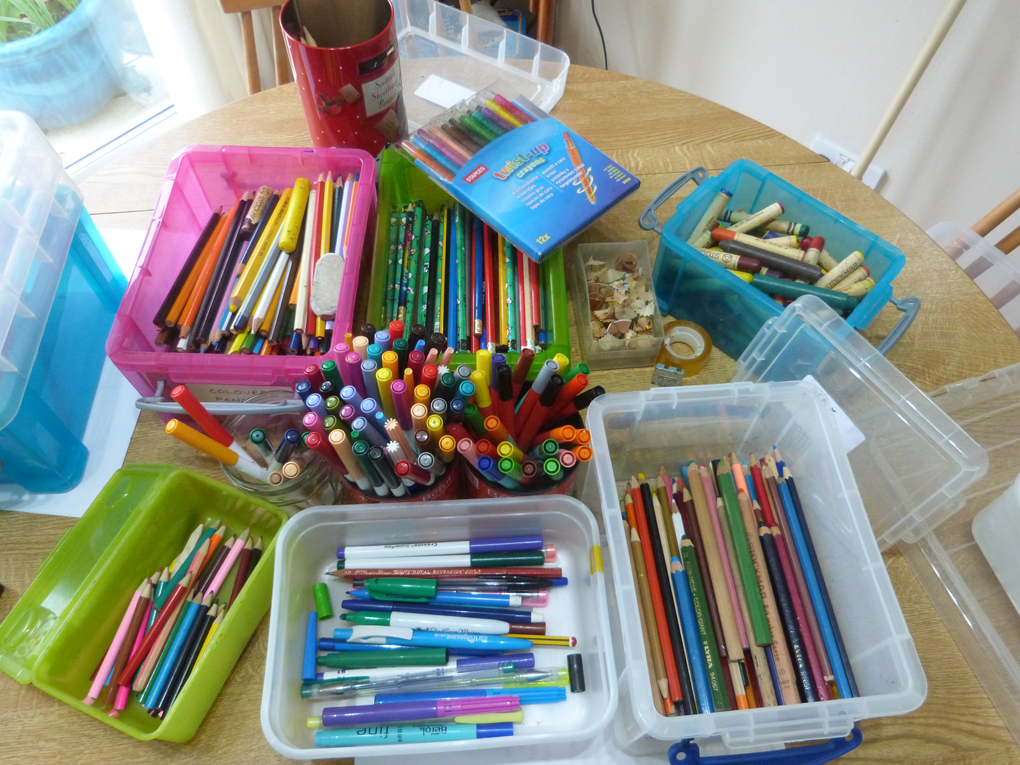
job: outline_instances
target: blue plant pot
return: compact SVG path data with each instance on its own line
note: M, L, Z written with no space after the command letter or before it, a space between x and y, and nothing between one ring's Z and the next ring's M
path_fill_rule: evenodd
M49 129L80 123L97 113L117 92L123 67L121 21L114 4L106 0L81 0L77 8L54 26L30 37L0 45L0 110L17 110L29 114L42 129Z

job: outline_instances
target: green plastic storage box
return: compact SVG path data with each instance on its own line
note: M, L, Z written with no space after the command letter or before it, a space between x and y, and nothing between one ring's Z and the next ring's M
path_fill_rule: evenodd
M283 511L242 492L194 472L165 465L135 465L117 471L76 526L67 532L41 566L37 577L0 627L0 669L22 684L30 683L73 707L140 740L188 741L195 733L270 604L275 538L288 517ZM107 715L108 708L83 704L93 674L114 635L135 588L148 575L173 561L198 523L218 518L235 534L250 526L252 538L263 537L264 553L204 654L196 665L169 713L161 720L152 718L133 698L117 719ZM230 593L233 576L225 582L221 592Z

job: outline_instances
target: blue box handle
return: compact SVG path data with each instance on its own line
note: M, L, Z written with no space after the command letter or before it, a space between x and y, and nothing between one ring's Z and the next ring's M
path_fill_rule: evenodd
M752 765L824 765L857 748L862 741L862 733L856 725L851 732L850 738L840 737L819 744L772 751L701 757L698 745L689 739L670 746L668 757L670 765Z
M639 224L643 230L652 230L661 235L662 227L655 211L660 207L683 186L692 181L698 186L709 177L706 169L699 166L682 174L665 186L648 205L639 217ZM878 347L878 352L885 356L903 336L912 324L920 309L920 301L918 297L911 296L900 299L893 297L889 300L903 315L889 334Z
M659 220L655 214L656 210L681 188L689 182L693 181L697 186L709 178L707 170L699 166L682 174L664 187L645 209L639 218L639 225L645 230L654 230L657 234L662 234L662 228Z

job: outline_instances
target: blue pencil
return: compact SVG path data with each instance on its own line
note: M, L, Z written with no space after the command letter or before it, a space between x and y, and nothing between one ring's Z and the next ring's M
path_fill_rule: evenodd
M480 219L475 218L474 227L474 335L480 338L480 347L485 347L485 331L484 266L484 256L483 225Z
M701 648L701 641L690 591L690 585L686 573L678 557L672 556L671 564L674 590L684 642L687 647L686 653L690 667L691 679L699 713L710 713L715 711L704 654Z
M828 610L826 609L814 568L811 564L811 560L801 525L801 521L794 507L791 495L784 479L782 477L777 481L782 502L797 554L801 561L801 565L808 591L814 608L825 649L829 657L838 692L841 698L851 698L853 694L839 652Z
M160 666L159 672L145 701L144 705L148 708L157 700L169 680L172 668L178 655L182 649L201 605L200 601L194 600L188 602L188 608L184 613L180 627L174 637L173 641L168 647L165 659Z

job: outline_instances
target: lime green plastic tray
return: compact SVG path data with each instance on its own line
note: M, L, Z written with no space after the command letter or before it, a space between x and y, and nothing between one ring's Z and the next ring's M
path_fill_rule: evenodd
M383 299L388 259L389 215L393 206L407 204L416 199L421 199L429 211L444 205L453 206L457 201L440 188L424 173L397 151L388 149L383 152L381 161L375 241L370 280L370 293L367 299L366 320L381 328L386 326L383 316ZM537 353L529 374L529 379L533 379L545 360L562 352L569 360L571 354L565 273L562 250L558 250L543 261L540 273L545 282L543 286L546 291L553 326L547 329L547 343L542 353ZM472 353L457 352L452 356L451 369L464 363L474 369L476 356ZM518 353L507 353L510 366L516 363Z
M288 514L238 490L191 471L163 465L136 465L118 470L76 526L67 532L44 562L36 578L0 627L0 669L22 684L30 683L77 709L140 740L159 739L184 743L194 735L268 607L271 599L275 539ZM164 720L153 719L133 698L118 718L108 717L108 708L86 706L82 701L134 591L143 578L173 560L199 522L222 518L232 533L250 526L252 538L263 537L264 553ZM231 592L232 576L223 585L222 591Z

